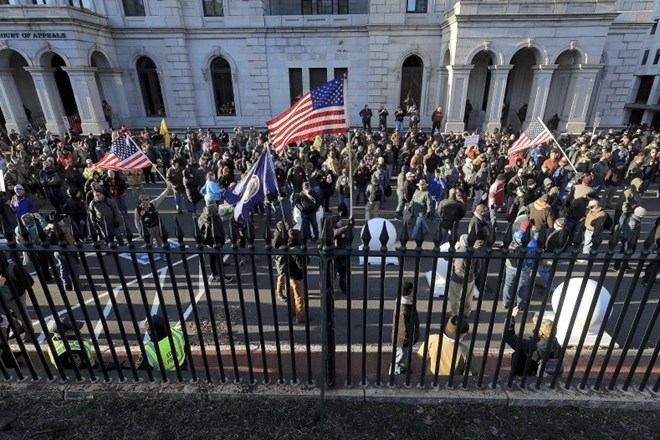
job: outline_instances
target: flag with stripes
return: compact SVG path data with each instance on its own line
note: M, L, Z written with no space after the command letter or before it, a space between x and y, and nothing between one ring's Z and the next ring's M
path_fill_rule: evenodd
M268 128L277 153L281 155L287 145L299 141L312 139L318 135L343 133L347 131L347 124L344 103L344 77L339 77L312 90L304 95L291 107L275 118L267 122Z
M533 120L530 124L527 130L521 133L519 137L509 148L508 155L512 155L525 150L535 145L538 145L552 140L552 135L542 122L538 120Z
M128 135L123 134L118 136L111 144L110 149L100 161L90 166L90 169L100 169L117 171L139 169L143 169L154 165Z

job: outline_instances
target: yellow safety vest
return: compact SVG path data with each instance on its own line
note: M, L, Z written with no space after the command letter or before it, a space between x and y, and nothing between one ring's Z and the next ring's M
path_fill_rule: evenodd
M89 366L93 366L94 364L90 342L83 340L83 348L81 349L79 342L76 340L67 339L75 365L79 368L83 366L83 359L80 358L80 354L84 352ZM62 339L59 335L53 335L52 340L55 351L55 356L49 346L48 352L52 365L57 366L56 356L58 359L67 352L66 346ZM68 356L64 358L67 362L69 361Z
M165 337L158 342L158 349L160 353L163 365L165 371L172 371L176 369L175 361L173 352L169 337ZM183 334L181 330L174 327L171 331L171 335L175 346L176 360L181 367L185 360L185 342ZM160 369L157 352L153 341L150 341L145 344L145 350L148 362L151 367L155 369Z

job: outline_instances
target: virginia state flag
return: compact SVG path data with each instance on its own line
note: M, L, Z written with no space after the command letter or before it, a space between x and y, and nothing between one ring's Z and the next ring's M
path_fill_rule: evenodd
M245 178L232 188L228 189L224 195L225 200L234 207L234 220L240 223L245 223L251 209L266 198L268 194L276 192L278 188L274 171L274 167L268 149L264 149L259 159L252 167Z

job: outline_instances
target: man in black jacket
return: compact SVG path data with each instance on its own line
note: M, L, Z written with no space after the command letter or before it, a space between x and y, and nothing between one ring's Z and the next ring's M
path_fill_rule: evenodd
M520 310L516 306L512 312L510 324L504 333L504 341L511 347L516 350L512 358L512 366L511 371L516 376L522 376L525 372L525 367L528 357L531 357L528 375L532 376L536 376L542 361L547 359L544 372L548 374L554 374L557 369L562 370L555 360L560 356L561 347L553 334L553 321L549 319L542 319L539 330L538 336L534 335L527 339L520 339L515 330L515 318Z
M437 209L440 220L442 237L441 238L441 243L447 242L455 224L456 226L466 213L465 205L457 199L457 189L453 188L449 190L448 198L440 202Z
M306 266L305 256L292 253L288 255L289 283L292 298L291 305L292 311L295 315L297 323L303 323L307 322L308 316L305 307L304 295L305 295L303 279ZM288 232L288 248L296 248L300 246L299 235L298 231L292 228Z

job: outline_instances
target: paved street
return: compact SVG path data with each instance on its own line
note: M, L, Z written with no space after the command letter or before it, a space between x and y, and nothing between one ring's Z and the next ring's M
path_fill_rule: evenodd
M188 254L184 260L174 249L169 265L154 253L155 265L151 266L145 253L132 262L129 254L107 255L103 252L87 252L81 267L81 299L73 291L65 294L74 310L84 301L95 333L101 345L107 345L107 337L99 316L105 316L114 344L121 344L116 321L118 314L124 321L132 319L127 305L129 298L134 307L136 320L141 320L149 313L157 313L164 303L171 321L176 322L183 315L194 340L199 339L195 332L193 302L202 321L208 320L211 308L218 321L225 322L225 314L229 313L234 340L259 345L259 321L263 329L263 340L268 345L275 344L275 325L277 321L280 342L288 345L290 328L296 344L306 343L303 325L289 325L286 305L271 299L271 275L266 257L262 255L246 256L244 264L239 264L239 257L229 257L224 270L236 278L226 285L227 307L225 311L221 283L209 281L208 256L204 257L205 269L201 269L201 259L197 253ZM340 347L351 341L354 350L360 348L364 334L367 345L375 346L380 338L389 345L393 309L400 277L411 281L417 276L419 285L417 307L422 325L422 338L426 333L426 325L430 323L432 333L440 332L440 319L443 306L442 298L434 300L429 311L429 288L424 274L434 266L430 258L416 259L410 249L403 267L388 264L384 269L377 265L369 266L366 278L357 258L352 261L351 298L338 296L335 303L336 340ZM644 290L642 283L632 284L635 272L624 272L612 316L607 325L607 333L613 334L627 295L630 301L616 340L622 347L633 329L632 347L638 347L658 302L658 292L653 292L639 320L634 322ZM487 283L491 291L484 294L475 341L477 347L484 347L493 311L494 338L490 345L491 350L499 348L499 338L506 315L501 304L494 308L493 301L498 284L499 260L489 260ZM311 322L309 344L320 344L320 304L319 259L315 255L317 245L310 245L310 261L307 273ZM643 222L643 240L647 236L654 220L660 213L660 201L651 197L655 192L645 194L644 203L650 210ZM160 206L169 234L174 235L174 199L170 197ZM179 220L186 236L185 245L194 247L192 220L189 215L178 215ZM47 286L59 314L65 311L62 295L54 283ZM618 273L610 269L605 275L604 286L613 293ZM530 311L539 310L543 297L541 290L536 289L532 297ZM44 316L48 318L52 313L43 299L42 289L37 282L36 289ZM257 249L263 246L263 218L257 218ZM359 232L362 225L362 209L358 207L354 213L357 219L355 245L359 243ZM660 326L655 322L647 346L652 346L660 337ZM383 216L392 218L395 201L394 196L385 203ZM557 270L556 285L566 276L567 264L561 263ZM591 278L597 280L602 268L602 261L594 264ZM585 264L574 267L574 277L583 277ZM161 185L150 185L146 190L153 196L160 192ZM90 285L85 279L86 269L94 280ZM431 237L427 237L424 248L432 248ZM224 331L221 342L226 344L228 333ZM181 311L177 310L176 297L180 299ZM468 219L464 219L460 227L465 230ZM129 324L126 331L134 334L133 327ZM142 246L143 242L136 238L135 246ZM401 222L395 221L395 225L400 232ZM77 318L82 319L82 312L76 310ZM415 248L415 243L409 242L408 249ZM39 322L35 320L36 329L40 330ZM34 310L30 309L31 316L35 317Z

